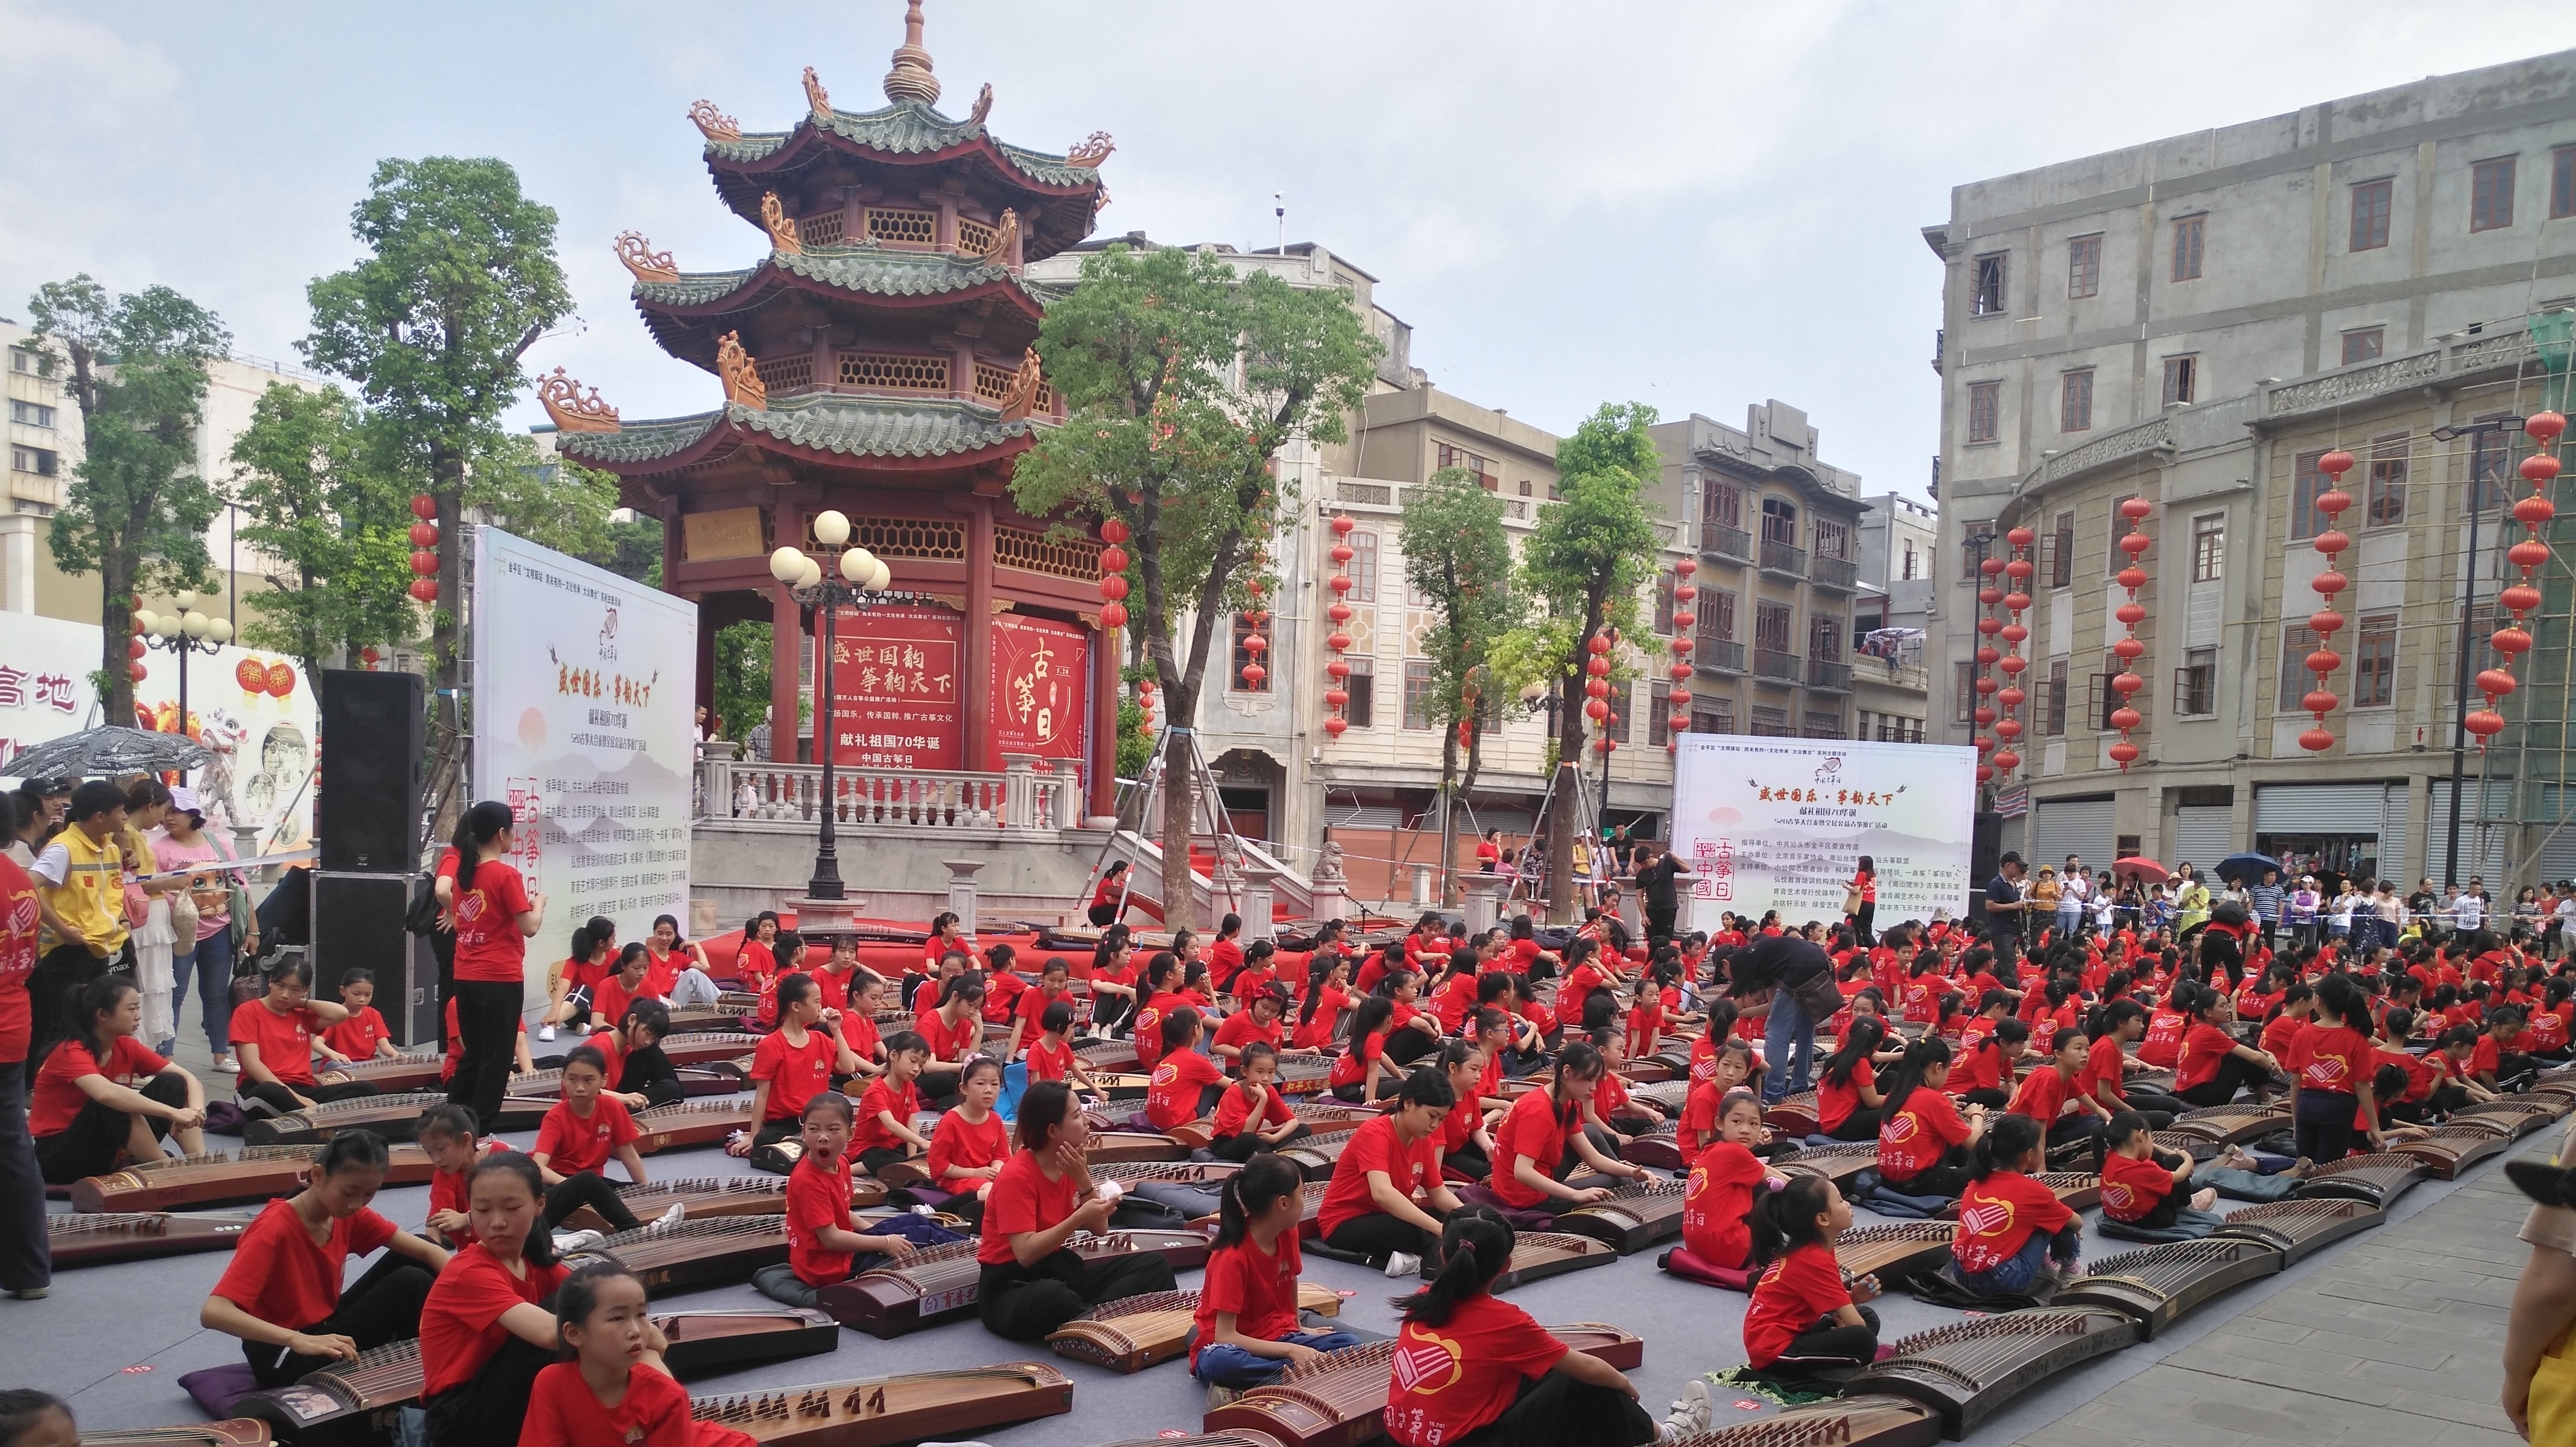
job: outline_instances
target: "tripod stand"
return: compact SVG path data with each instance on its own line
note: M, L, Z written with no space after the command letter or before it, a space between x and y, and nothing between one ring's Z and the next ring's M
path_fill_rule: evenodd
M1199 748L1195 730L1178 729L1187 752L1187 764L1194 794L1190 834L1182 843L1185 858L1190 847L1205 839L1213 859L1211 879L1214 892L1220 892L1229 910L1239 912L1243 902L1235 863L1241 859L1243 842L1223 809L1214 773ZM1135 803L1135 833L1142 839L1159 824L1170 749L1158 746L1138 780L1121 783L1117 811L1119 819L1127 819L1129 802ZM1118 842L1115 831L1103 843L1086 880L1082 898L1088 900L1097 892ZM1130 869L1117 894L1117 919L1123 919L1133 887L1134 871ZM1173 901L1163 901L1166 918L1172 913ZM1159 841L1168 856L1172 840Z
M1522 850L1522 864L1511 893L1512 898L1542 904L1546 903L1551 851L1540 851L1534 870L1531 864L1531 850L1548 837L1552 823L1574 828L1578 841L1587 841L1593 851L1602 847L1593 803L1582 784L1578 767L1561 762L1551 776L1531 828L1531 846ZM1582 871L1577 869L1574 884L1584 883Z

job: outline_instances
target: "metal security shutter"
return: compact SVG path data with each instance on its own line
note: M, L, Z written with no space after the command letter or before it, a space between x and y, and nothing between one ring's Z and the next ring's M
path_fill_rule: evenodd
M2204 880L2215 881L2214 866L2222 859L2236 851L2232 841L2232 808L2225 806L2185 806L2176 809L2174 858L2159 861L2171 868L2190 862Z
M2379 837L2378 869L2381 876L2398 881L2401 895L2408 893L2419 876L2412 868L2413 858L2409 811L2411 785L2405 781L2390 782L2384 787L2383 814Z
M2114 822L2115 798L2105 795L2099 798L2038 801L2034 806L2030 867L2035 872L2040 865L2061 866L2068 853L2080 856L2089 868L2098 872L2109 867L2115 842Z
M2473 875L2481 878L2493 894L2503 883L2507 836L2512 826L2500 823L2479 825L2481 791L2476 780L2469 780L2463 790L2460 835L2460 865L2455 878L2463 885ZM2449 779L2431 780L2431 805L2426 826L2425 872L2439 884L2449 877L2449 815L2452 793ZM2504 818L2511 800L2511 781L2497 779L2487 781L2484 789L2485 813L2491 818Z
M2255 825L2257 833L2370 834L2381 831L2387 786L2379 782L2264 786L2256 790Z

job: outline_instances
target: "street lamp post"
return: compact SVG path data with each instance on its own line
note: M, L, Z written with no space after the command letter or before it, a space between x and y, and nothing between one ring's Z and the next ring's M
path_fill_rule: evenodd
M839 511L824 511L813 520L815 541L838 555L836 567L828 574L815 559L793 545L779 547L770 558L770 572L797 600L821 614L821 659L817 674L816 741L821 763L821 815L818 848L807 892L815 900L839 900L846 897L837 862L835 747L832 680L838 613L843 607L865 608L880 600L890 578L890 569L866 549L847 547L852 525Z
M2457 650L2454 729L2444 889L2456 889L2465 763L2466 716L2468 712L2471 673L2470 664L2480 537L2481 496L2486 480L2480 473L2490 435L2520 431L2526 419L2521 417L2483 419L2466 425L2437 427L2428 434L2433 440L2448 443L2465 436L2477 438L2472 447L2469 507L2469 529ZM2481 813L2485 803L2482 786Z
M135 625L147 635L144 639L145 647L173 654L177 665L178 733L187 734L189 655L196 653L212 655L231 642L234 632L232 623L226 618L210 618L198 609L199 595L189 590L175 595L181 613L170 615L155 614L149 610L138 610L134 615Z

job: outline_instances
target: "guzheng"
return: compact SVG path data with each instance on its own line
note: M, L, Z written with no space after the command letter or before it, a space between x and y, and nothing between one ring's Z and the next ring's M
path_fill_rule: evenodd
M1671 1179L1627 1183L1613 1189L1609 1200L1562 1213L1557 1218L1558 1230L1602 1241L1624 1256L1680 1234L1686 1183Z
M2172 1093L2176 1084L2175 1072L2169 1069L2157 1068L2125 1074L2122 1089L2168 1095Z
M1886 1393L1916 1400L1941 1415L1943 1436L1956 1441L2030 1387L2092 1358L2119 1350L2138 1341L2139 1327L2129 1315L2103 1308L2063 1310L2045 1308L2004 1313L1945 1325L1898 1339L1894 1355L1865 1368L1844 1383L1847 1394Z
M2285 1254L2267 1243L2245 1237L2212 1237L2155 1245L2090 1262L2085 1275L2063 1286L2052 1300L2052 1307L2105 1307L2127 1314L2138 1323L2142 1337L2149 1340L2175 1320L2219 1294L2251 1280L2279 1272L2287 1266Z
M1286 1447L1281 1442L1263 1433L1248 1431L1234 1431L1132 1440L1109 1444L1104 1447Z
M99 1429L82 1433L79 1447L266 1447L273 1439L269 1424L250 1418L236 1418L227 1420L148 1429Z
M2319 1248L2380 1224L2385 1214L2379 1206L2362 1200L2325 1198L2309 1200L2289 1200L2246 1207L2231 1212L2213 1236L2247 1238L2269 1244L2282 1253L2286 1265L2294 1265Z
M397 1411L418 1401L423 1378L417 1339L394 1342L362 1353L357 1360L319 1369L286 1386L253 1393L237 1402L236 1411L266 1423L280 1443L294 1444L323 1437L340 1442L390 1434Z
M563 1259L570 1268L601 1261L614 1262L635 1274L651 1295L747 1280L757 1269L788 1260L788 1242L784 1215L685 1220L670 1227L648 1226L610 1236Z
M970 1437L983 1430L1065 1413L1071 1408L1071 1380L1049 1364L1010 1363L992 1366L929 1372L692 1398L694 1418L745 1433L761 1443L785 1447L884 1447L929 1439Z
M392 1093L424 1090L440 1083L441 1057L434 1054L407 1054L331 1066L331 1073L348 1080L372 1083L382 1092Z
M417 1119L426 1108L446 1102L444 1094L422 1092L406 1094L368 1096L318 1104L291 1114L246 1119L243 1138L249 1146L319 1144L344 1131L365 1129L392 1140L411 1140Z
M1291 1104L1291 1114L1310 1129L1310 1139L1347 1135L1384 1113L1378 1110L1330 1102L1307 1102Z
M737 1130L747 1131L753 1128L750 1101L683 1101L635 1112L633 1118L641 1133L635 1144L640 1154L651 1154L667 1148L721 1143Z
M1074 1046L1073 1053L1086 1071L1096 1076L1105 1072L1134 1070L1141 1062L1132 1041L1094 1040Z
M670 1008L669 1013L671 1030L675 1034L734 1032L738 1038L744 1027L743 1010L739 1007L728 1007L720 1000L716 1006L686 1006ZM758 1009L758 997L752 997L750 1009Z
M1174 1136L1167 1134L1114 1130L1092 1134L1085 1161L1098 1164L1150 1163L1179 1161L1187 1156L1191 1148Z
M1150 1074L1139 1071L1111 1071L1092 1071L1092 1079L1105 1100L1114 1103L1131 1105L1144 1100L1150 1090L1152 1078Z
M1345 1134L1319 1139L1311 1139L1297 1143L1276 1153L1297 1167L1308 1181L1329 1180L1339 1157L1348 1144L1350 1136Z
M1220 1188L1224 1181L1242 1169L1241 1164L1225 1161L1183 1162L1131 1163L1098 1166L1090 1172L1095 1182L1115 1180L1128 1189L1146 1182L1162 1182L1208 1188L1212 1191Z
M1875 1140L1808 1148L1772 1158L1770 1164L1782 1174L1820 1176L1840 1188L1863 1171L1877 1167L1878 1149Z
M2239 1143L2290 1128L2293 1123L2287 1110L2250 1105L2231 1104L2191 1110L2176 1118L2169 1129L2176 1134L2201 1138L2223 1145Z
M769 1307L752 1309L679 1312L654 1315L650 1320L663 1332L668 1344L663 1357L672 1375L684 1380L750 1366L833 1352L838 1348L840 1326L822 1311Z
M234 1248L255 1217L244 1215L198 1216L152 1212L76 1213L49 1214L46 1220L53 1266L60 1268L88 1266Z
M1277 1383L1255 1389L1205 1414L1204 1433L1258 1433L1291 1447L1357 1447L1382 1435L1382 1416L1392 1385L1397 1341L1389 1339L1342 1349L1289 1369ZM1642 1361L1642 1341L1618 1328L1591 1323L1547 1327L1559 1340L1625 1371Z
M673 1067L708 1066L734 1061L750 1054L756 1041L739 1031L702 1031L669 1035L657 1043Z
M1617 1251L1607 1243L1585 1236L1553 1232L1519 1232L1507 1269L1488 1284L1489 1293L1498 1295L1518 1286L1573 1271L1609 1265L1619 1257ZM1437 1276L1438 1265L1427 1257L1421 1269L1422 1279L1429 1280Z
M655 1220L676 1204L685 1204L688 1220L785 1214L786 1182L780 1178L764 1175L726 1178L703 1177L620 1185L616 1193L638 1220ZM559 1222L560 1229L610 1230L608 1223L586 1204Z
M311 1146L248 1147L234 1155L219 1153L147 1163L75 1182L69 1189L74 1210L85 1212L133 1212L263 1200L300 1190L318 1148ZM415 1145L394 1145L387 1185L425 1184L434 1170L426 1156Z
M1049 1349L1059 1356L1084 1361L1124 1373L1132 1373L1184 1354L1195 1319L1201 1293L1190 1290L1133 1296L1102 1304L1047 1337ZM1341 1298L1332 1289L1301 1281L1298 1291L1299 1310L1338 1316Z
M2336 1198L2360 1200L2384 1209L2430 1170L2420 1159L2392 1153L2372 1153L2317 1166L2293 1193L2301 1199Z
M1686 1105L1690 1086L1686 1079L1675 1079L1640 1085L1630 1091L1631 1099L1653 1106L1669 1120L1678 1116Z
M1621 1157L1631 1163L1655 1169L1680 1170L1685 1165L1679 1145L1676 1124L1669 1121L1632 1136L1621 1152Z
M2101 1192L2101 1181L2098 1175L2086 1172L2050 1172L2037 1173L2030 1179L2050 1189L2064 1206L2079 1212L2099 1205Z
M2220 1143L2199 1135L2188 1135L2173 1131L2151 1132L2150 1140L2154 1148L2160 1151L2183 1154L2198 1162L2204 1162L2218 1157L2225 1149Z
M2466 1168L2493 1155L2500 1154L2511 1145L2513 1137L2479 1117L2466 1117L2434 1130L2421 1139L2391 1143L2388 1152L2424 1161L2436 1179L2453 1180Z
M1937 1413L1917 1402L1889 1395L1860 1395L1785 1407L1769 1416L1672 1440L1665 1447L1929 1447L1941 1439L1942 1421Z
M1836 1240L1835 1255L1846 1279L1872 1275L1891 1286L1935 1270L1947 1262L1956 1227L1944 1220L1921 1220L1859 1226L1844 1230Z
M682 1096L688 1098L733 1094L747 1089L747 1083L738 1070L728 1065L674 1068ZM561 1097L561 1068L549 1068L533 1072L511 1075L506 1087L505 1111L524 1102L535 1103L539 1116ZM505 1125L501 1129L519 1128Z
M846 1282L820 1287L817 1305L841 1323L885 1340L975 1313L979 1300L981 1265L976 1259L978 1242L971 1240L920 1249L897 1264L864 1271ZM1194 1231L1132 1231L1100 1236L1076 1235L1067 1246L1088 1262L1149 1249L1162 1255L1178 1270L1204 1265L1209 1249L1209 1237Z
M1328 1082L1332 1062L1329 1057L1313 1052L1281 1052L1276 1059L1276 1079L1280 1090L1287 1094L1310 1094L1324 1090Z
M2456 1121L2463 1118L2488 1121L2511 1130L2512 1135L2517 1138L2542 1128L2566 1114L2554 1096L2546 1099L2514 1097L2468 1106L2452 1113L2451 1120Z
M1764 1122L1782 1135L1792 1137L1802 1137L1820 1133L1817 1092L1809 1091L1787 1096L1765 1110Z

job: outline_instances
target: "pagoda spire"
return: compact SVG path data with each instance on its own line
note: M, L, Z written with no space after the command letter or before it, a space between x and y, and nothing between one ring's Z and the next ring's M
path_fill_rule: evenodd
M913 101L926 105L935 103L942 90L933 72L932 58L923 45L924 22L921 0L907 0L904 44L892 53L893 67L883 79L883 90L889 101L898 103Z

